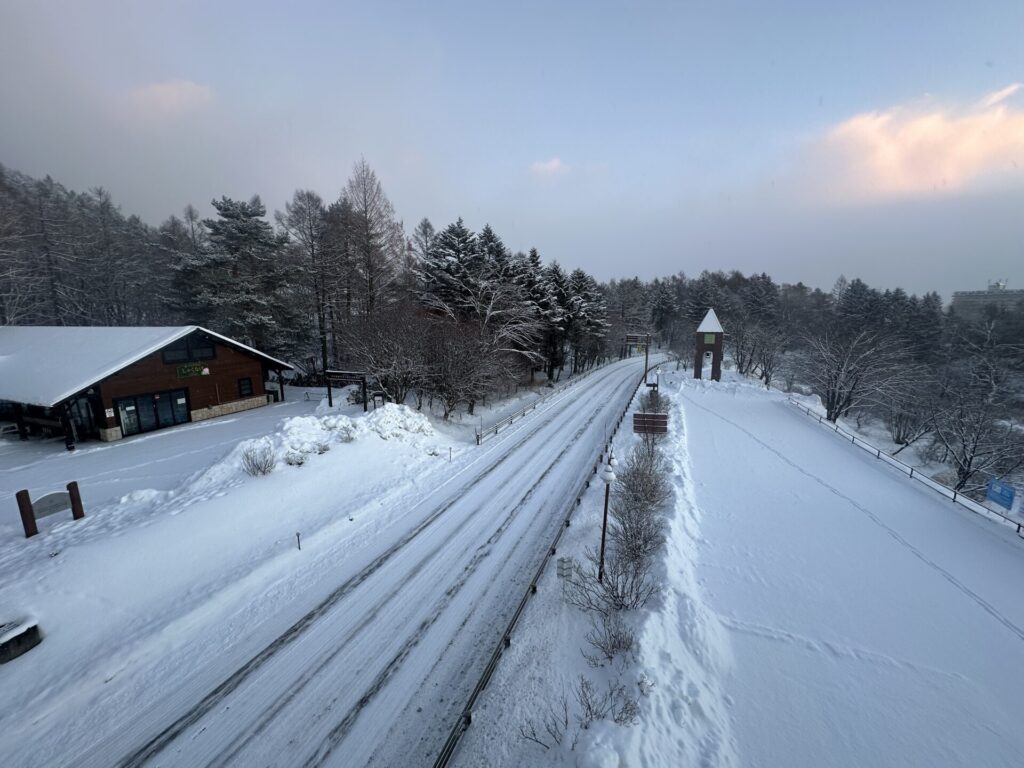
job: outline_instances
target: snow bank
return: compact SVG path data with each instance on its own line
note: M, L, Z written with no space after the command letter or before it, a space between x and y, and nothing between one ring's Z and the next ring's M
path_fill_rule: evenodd
M686 419L677 394L681 385L678 377L662 377L662 387L672 398L670 439L664 450L672 465L675 491L674 512L669 516L663 576L666 586L662 604L648 615L638 636L638 656L644 675L655 683L645 701L645 710L638 725L624 733L631 745L623 752L638 756L621 764L729 766L739 765L731 729L728 700L722 690L720 679L732 668L732 653L729 638L717 615L705 604L697 572L701 534L701 514L694 495L694 484L690 467ZM736 384L714 384L715 390L737 394ZM697 380L692 385L704 389L710 384Z

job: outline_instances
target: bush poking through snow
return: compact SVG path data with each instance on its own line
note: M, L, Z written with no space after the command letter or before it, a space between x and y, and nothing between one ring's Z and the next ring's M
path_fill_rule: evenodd
M649 508L652 513L657 513L672 495L672 488L668 479L669 467L661 451L655 446L652 451L647 444L640 444L633 450L625 461L625 465L617 474L614 490L616 505L621 506L637 506Z
M253 477L269 475L273 471L275 463L274 447L268 439L260 439L247 442L242 451L242 466L245 472Z
M284 458L285 463L291 466L302 466L305 462L306 458L306 454L296 450L288 450L285 455Z
M620 654L626 656L631 654L635 644L635 635L617 613L613 613L606 615L599 613L597 618L591 617L591 630L586 634L585 639L598 653L591 654L581 650L582 654L591 667L599 667L611 662Z
M592 549L587 552L588 568L576 563L571 576L565 582L566 599L572 604L585 611L607 616L615 611L636 609L644 606L653 597L661 592L662 585L651 576L651 560L639 561L630 560L613 548L606 552L603 583L598 581L598 555Z
M580 709L577 719L581 729L587 729L595 720L610 720L619 725L632 725L637 722L639 714L638 700L629 694L625 686L617 679L608 681L607 690L599 693L597 686L582 674L572 689Z
M541 731L538 730L537 725L532 718L528 718L525 723L519 726L520 738L538 744L546 750L562 745L569 726L569 705L567 695L563 692L557 705L549 703L541 719ZM579 734L579 729L575 730L569 749L575 749Z
M648 413L668 413L669 407L669 399L661 395L657 389L651 389L645 394L641 396L641 411Z

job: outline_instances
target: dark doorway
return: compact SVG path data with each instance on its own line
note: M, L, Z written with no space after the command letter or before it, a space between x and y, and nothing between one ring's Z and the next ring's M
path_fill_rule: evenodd
M189 422L189 410L187 400L187 390L181 389L115 399L115 406L121 426L123 437Z

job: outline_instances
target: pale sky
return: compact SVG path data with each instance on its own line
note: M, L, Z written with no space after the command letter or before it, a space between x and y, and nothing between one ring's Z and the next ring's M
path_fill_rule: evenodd
M555 2L460 3L66 2L0 0L0 163L36 176L48 174L75 189L106 186L125 210L156 225L191 202L207 213L211 197L261 195L271 212L302 187L334 200L361 155L376 170L408 231L425 215L439 228L461 215L476 230L488 221L513 249L536 246L546 259L584 268L601 278L734 268L829 288L839 274L909 291L976 289L999 277L1024 286L1024 1L899 3Z

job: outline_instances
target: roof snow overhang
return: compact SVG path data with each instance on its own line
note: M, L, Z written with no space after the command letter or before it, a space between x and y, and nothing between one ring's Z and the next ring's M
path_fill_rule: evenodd
M201 331L229 346L252 355L279 369L292 369L291 365L223 335L195 325L167 327L34 326L0 326L0 400L47 407L52 407L193 332Z

